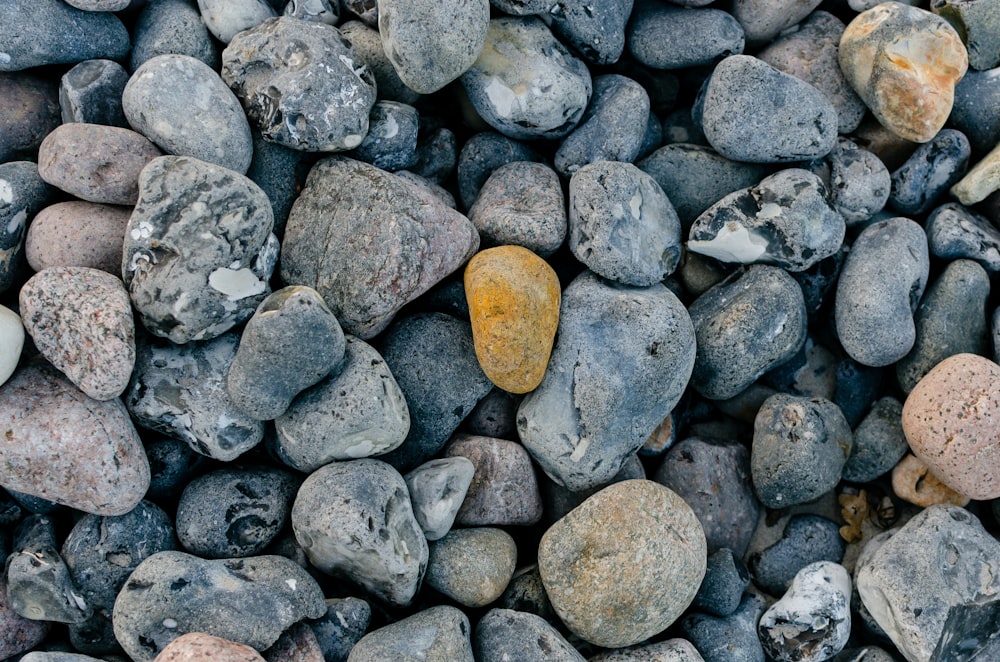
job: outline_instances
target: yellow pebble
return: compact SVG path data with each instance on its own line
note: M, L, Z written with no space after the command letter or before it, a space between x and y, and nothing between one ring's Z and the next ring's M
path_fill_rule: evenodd
M963 507L969 503L970 499L951 489L937 478L920 459L911 454L907 454L892 470L892 487L896 496L908 502L921 507L928 507L939 504L950 504Z

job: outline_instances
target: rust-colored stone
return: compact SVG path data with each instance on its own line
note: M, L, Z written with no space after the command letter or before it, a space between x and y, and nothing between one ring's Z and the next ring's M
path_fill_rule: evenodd
M928 507L940 504L950 504L963 507L969 503L970 499L953 490L936 477L920 459L911 454L907 454L893 469L891 474L893 492L900 498L908 502L921 507Z

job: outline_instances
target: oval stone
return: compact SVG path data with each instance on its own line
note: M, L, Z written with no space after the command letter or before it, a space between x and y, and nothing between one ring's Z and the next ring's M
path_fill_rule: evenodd
M212 660L216 662L263 662L264 658L253 648L211 635L198 632L193 632L181 636L170 643L155 657L155 662L191 662L195 660Z
M131 208L80 201L67 201L45 207L35 217L28 228L25 240L25 254L29 265L37 272L50 267L88 267L105 271L119 276L121 272L122 250L125 231L131 214Z
M0 385L4 384L14 372L19 362L24 342L24 329L19 315L5 306L0 305Z

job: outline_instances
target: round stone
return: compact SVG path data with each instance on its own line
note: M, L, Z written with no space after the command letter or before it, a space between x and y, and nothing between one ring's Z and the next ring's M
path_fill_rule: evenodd
M427 585L467 607L482 607L498 599L503 593L514 574L517 558L517 547L513 538L502 529L483 527L453 530L440 539L429 544L429 558L425 580Z
M219 41L228 44L240 32L251 29L277 14L275 10L267 0L198 0L198 5L204 24Z
M99 269L120 277L124 236L131 213L131 208L80 201L67 201L48 206L39 212L29 226L25 240L25 255L30 266L37 272L52 267L85 267Z

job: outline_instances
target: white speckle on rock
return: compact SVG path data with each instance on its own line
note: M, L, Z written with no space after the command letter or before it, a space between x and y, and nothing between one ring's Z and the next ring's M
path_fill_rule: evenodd
M748 264L753 262L765 254L768 245L765 240L738 223L730 222L725 225L713 239L707 240L689 240L686 245L690 251L718 259L724 262L737 262Z
M486 94L495 110L497 115L505 118L510 117L516 97L515 93L505 84L498 78L494 77L490 83L485 89Z
M258 279L254 272L248 268L244 268L236 270L228 268L218 268L209 275L208 282L209 286L227 296L230 301L236 301L262 293L266 290L266 283Z
M392 115L388 116L383 135L383 138L390 139L396 136L399 132L399 124Z
M0 64L9 64L12 60L11 56L7 53L3 52L0 52Z
M20 233L25 226L27 213L26 210L22 210L14 215L8 222L6 229L6 234L9 236L13 236Z
M176 629L178 625L177 621L171 618L167 618L162 621L163 627L167 629Z
M637 194L631 197L629 203L632 215L636 218L640 218L641 212L641 207L642 199L641 195Z
M360 145L364 137L356 134L355 134L345 136L343 142L346 148L352 149Z
M284 582L289 586L289 588L293 591L297 590L297 583L295 579L288 579Z
M13 200L13 189L7 180L0 179L0 204L5 206L10 204Z
M590 443L588 439L581 439L579 443L574 450L569 459L574 462L578 462L582 459L589 447Z
M782 206L772 202L767 202L760 206L757 216L758 218L765 219L773 218L781 216L782 212Z

